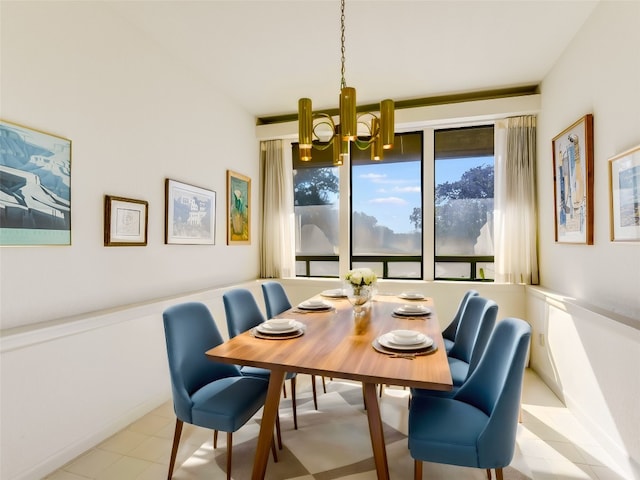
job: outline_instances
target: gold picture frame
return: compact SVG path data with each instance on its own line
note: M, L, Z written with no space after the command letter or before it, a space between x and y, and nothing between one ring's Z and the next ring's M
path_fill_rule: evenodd
M251 178L228 169L227 174L227 241L228 245L245 245L251 243Z
M552 139L553 157L554 201L555 225L555 239L556 243L581 244L593 245L593 213L594 209L593 188L594 183L593 170L593 114L587 114Z
M147 246L148 219L148 202L146 201L115 196L105 195L104 216L104 246Z
M610 240L614 242L640 242L640 145L639 145L613 157L609 161L609 194L610 216Z

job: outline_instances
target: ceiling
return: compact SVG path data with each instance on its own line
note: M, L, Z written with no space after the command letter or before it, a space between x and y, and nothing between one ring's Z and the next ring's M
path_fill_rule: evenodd
M358 104L376 103L385 97L399 101L539 84L555 63L596 6L599 0L504 0L500 1L414 0L346 0L345 14L346 84L357 88ZM111 1L103 4L164 49L186 68L201 76L257 118L296 113L298 97L312 97L314 110L337 108L340 83L340 0L236 0Z

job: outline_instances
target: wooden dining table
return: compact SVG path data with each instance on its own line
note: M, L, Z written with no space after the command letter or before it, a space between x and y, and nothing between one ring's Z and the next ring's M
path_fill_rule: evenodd
M376 295L369 303L363 316L356 321L351 304L346 298L323 298L334 306L328 311L302 310L297 306L277 316L294 319L304 325L304 333L296 338L284 339L269 339L257 338L254 331L247 331L206 352L207 356L213 360L231 364L255 366L271 370L267 396L264 407L252 473L252 480L264 479L266 471L281 392L286 372L296 372L362 382L364 400L378 479L389 480L389 473L377 389L378 384L396 385L446 391L452 389L452 380L434 302L431 298L414 301L405 300L395 295ZM397 329L416 330L432 338L435 348L427 354L408 356L381 353L376 339L381 335ZM400 318L395 317L394 310L403 305L420 303L431 310L431 315Z

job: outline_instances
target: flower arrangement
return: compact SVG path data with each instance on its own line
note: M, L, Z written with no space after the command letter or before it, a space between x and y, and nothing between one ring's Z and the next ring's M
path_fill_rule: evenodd
M349 282L352 286L356 287L367 286L374 284L376 282L377 278L376 274L372 270L368 268L359 268L348 271L345 276L345 280Z

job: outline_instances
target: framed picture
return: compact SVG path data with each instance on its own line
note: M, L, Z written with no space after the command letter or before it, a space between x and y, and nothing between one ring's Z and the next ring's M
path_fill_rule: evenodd
M147 246L148 209L148 202L120 197L115 196L105 195L104 220L104 246Z
M251 216L250 204L251 200L251 178L229 170L227 172L227 242L229 245L236 244L250 244L251 238L250 234Z
M640 241L640 145L614 157L609 160L610 226L611 241Z
M165 191L165 244L215 244L216 196L216 192L166 178Z
M0 246L51 245L71 245L71 141L67 139L12 123L0 120L0 184L3 194L0 198Z
M555 232L555 242L593 245L593 115L587 114L558 135L552 140L553 154L554 180Z

